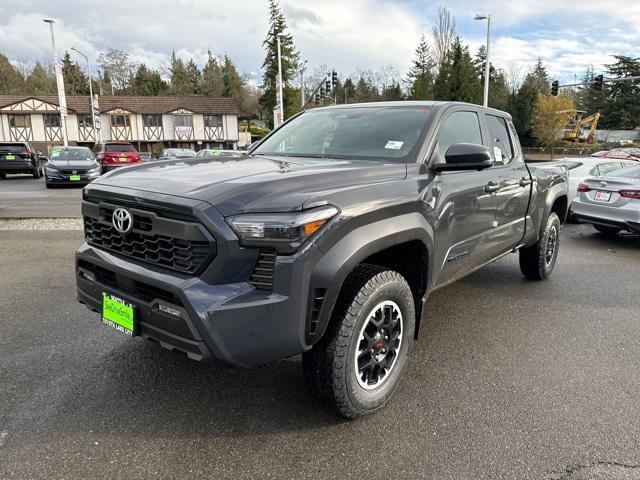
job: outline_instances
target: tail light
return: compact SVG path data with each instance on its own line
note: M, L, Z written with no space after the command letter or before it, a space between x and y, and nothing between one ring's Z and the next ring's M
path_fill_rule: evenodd
M588 185L584 183L580 183L577 188L577 192L588 192L591 190L589 186Z
M636 199L640 199L640 190L622 190L618 192L620 196L624 197L625 198Z

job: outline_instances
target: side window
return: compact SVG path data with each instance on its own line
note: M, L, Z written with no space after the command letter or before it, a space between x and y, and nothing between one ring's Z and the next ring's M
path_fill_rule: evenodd
M487 123L491 138L493 151L496 162L500 162L506 165L514 158L514 151L508 130L506 121L504 118L493 115L486 115Z
M459 111L451 114L445 121L438 134L438 142L441 161L444 161L446 153L450 146L459 143L483 144L478 116L475 112Z
M609 162L604 164L600 164L598 168L599 170L600 175L605 175L620 168L621 165L620 162Z

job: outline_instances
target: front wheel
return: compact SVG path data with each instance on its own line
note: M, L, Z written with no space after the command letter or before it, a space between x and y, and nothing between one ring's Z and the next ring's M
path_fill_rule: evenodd
M519 261L521 271L526 278L532 280L546 280L552 272L556 262L559 248L560 238L561 223L556 213L550 213L547 219L544 231L538 241L533 245L529 247L521 248L519 252Z
M306 383L312 394L320 399L335 411L346 418L352 419L371 413L380 408L391 398L399 384L413 340L415 325L415 311L413 295L405 279L398 272L371 265L360 265L345 279L345 287L338 300L325 336L310 351L303 354L303 368Z

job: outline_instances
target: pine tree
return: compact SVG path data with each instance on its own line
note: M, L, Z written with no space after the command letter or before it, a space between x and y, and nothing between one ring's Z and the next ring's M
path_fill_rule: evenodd
M26 86L24 77L20 73L9 61L7 57L4 54L0 54L0 91L4 94L21 94L25 92Z
M185 66L183 60L175 55L173 51L170 62L170 94L176 96L193 94L192 88L192 84Z
M279 34L284 34L287 29L286 20L277 0L269 0L270 20L270 27L266 38L263 43L266 51L266 55L263 65L263 94L260 99L260 104L267 117L267 123L272 127L273 119L272 112L276 106L276 76L278 72L278 56L277 39ZM280 37L283 84L283 102L285 119L298 111L299 105L295 94L296 90L290 86L296 74L298 66L299 55L294 46L292 37L289 33Z
M477 72L475 68L467 46L463 44L458 36L454 41L451 49L447 55L445 62L442 63L435 81L434 90L434 96L436 100L460 101L479 104L482 103L482 87L477 76Z
M415 59L407 77L408 91L408 98L412 100L424 100L431 99L433 95L433 76L432 72L434 64L429 51L429 47L423 34L415 52Z
M640 83L637 81L628 81L605 84L604 90L607 101L603 109L603 119L601 125L605 128L632 129L640 126ZM607 65L607 77L619 78L640 76L640 58L634 58L626 56L621 56L615 55L616 63Z
M224 96L233 98L241 109L244 107L244 98L245 80L241 77L231 59L225 54L222 67L223 87L222 95Z
M222 96L223 90L223 77L222 70L217 60L209 50L208 52L208 59L202 71L202 74L200 80L199 90L203 95L215 97Z
M344 103L351 103L355 102L355 86L351 78L349 76L344 83L343 90L344 99L341 98L340 100L344 100Z
M186 70L187 74L190 84L190 92L188 93L195 94L199 94L199 88L201 76L201 73L197 65L192 58L186 65Z
M28 93L36 95L49 94L56 94L56 80L52 73L46 69L44 67L41 63L37 62L26 79L26 89Z
M546 68L539 58L533 69L526 77L524 83L528 83L536 89L540 93L546 95L550 93L550 82L548 73Z
M67 95L88 95L89 93L88 79L77 63L74 62L71 58L69 52L65 52L62 61L62 66L63 70L65 91Z

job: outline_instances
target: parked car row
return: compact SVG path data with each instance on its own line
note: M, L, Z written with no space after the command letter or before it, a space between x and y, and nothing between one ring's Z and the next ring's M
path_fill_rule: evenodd
M45 175L47 189L55 185L70 184L85 185L104 173L118 168L154 160L152 153L148 152L138 152L132 143L124 141L104 141L96 144L92 150L86 147L71 146L67 147L53 147L48 158L39 152L28 142L0 142L0 179L5 179L7 174L31 174L35 179ZM191 149L177 148L168 148L163 150L157 160L164 160L198 157L237 156L247 152L233 150L203 149L197 152Z

